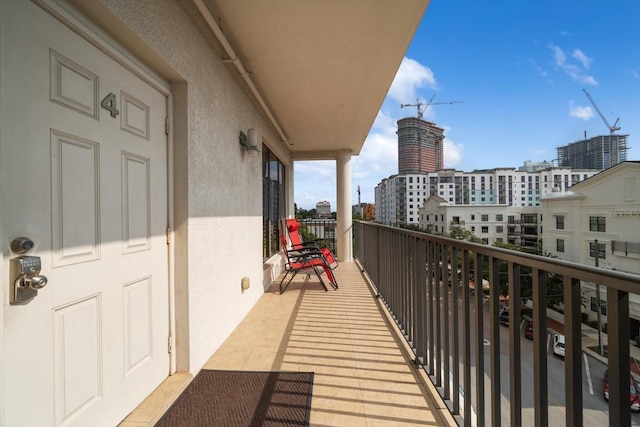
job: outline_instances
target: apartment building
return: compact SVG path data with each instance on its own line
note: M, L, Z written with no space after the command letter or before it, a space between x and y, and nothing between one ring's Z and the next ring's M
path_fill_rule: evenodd
M419 209L430 196L439 196L451 205L495 206L500 205L521 208L539 206L541 197L547 193L564 190L596 174L598 170L576 170L560 167L553 167L536 171L518 170L511 168L498 168L466 172L448 169L422 174L397 174L383 180L376 186L375 196L376 221L386 224L397 225L418 225L420 221Z
M543 239L543 249L561 259L640 275L640 161L626 161L602 172L572 187L570 191L552 192L541 198L540 214L542 218ZM583 299L587 302L585 311L591 320L597 319L596 288L594 283L582 282ZM636 296L631 295L630 309L632 337L640 335L640 301ZM606 303L606 289L600 289L600 300ZM606 305L601 310L606 320Z
M370 203L359 203L352 206L352 215L357 215L366 220L373 220L375 217L375 208L374 204Z
M316 211L319 218L330 218L331 216L331 205L329 201L323 201L316 203Z
M506 205L459 205L453 204L439 196L430 196L420 209L419 227L431 233L440 234L449 234L455 226L466 229L487 244L493 244L498 242L507 243L535 252L537 249L541 226L537 207L518 207Z
M557 147L557 153L558 165L573 168L582 168L604 170L625 161L628 149L627 143L629 135L623 135L612 134L608 135L602 135L573 142L564 146Z

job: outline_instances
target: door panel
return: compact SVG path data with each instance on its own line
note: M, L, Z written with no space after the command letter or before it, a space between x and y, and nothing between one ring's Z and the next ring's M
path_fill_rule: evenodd
M1 425L116 425L169 374L168 258L165 233L167 225L167 154L164 127L167 97L29 1L1 2L0 48L2 53L0 139L1 236L3 240L2 271L9 275L9 259L18 256L9 250L12 239L27 235L36 245L28 254L42 257L42 274L48 277L48 284L26 305L8 305L11 277L2 278L3 305L3 391Z

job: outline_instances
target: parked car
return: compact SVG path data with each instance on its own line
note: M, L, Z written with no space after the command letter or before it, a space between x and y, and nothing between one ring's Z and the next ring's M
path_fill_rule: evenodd
M508 307L501 307L500 309L499 318L499 322L504 325L509 325L509 311Z
M533 321L527 321L527 323L525 329L525 338L527 338L533 340Z
M634 374L630 374L630 410L636 412L640 412L640 398L638 395L638 385L633 375ZM607 402L609 399L608 373L607 369L604 374L603 379L604 398Z
M565 356L565 336L560 334L554 334L553 337L553 353L556 355L564 358Z

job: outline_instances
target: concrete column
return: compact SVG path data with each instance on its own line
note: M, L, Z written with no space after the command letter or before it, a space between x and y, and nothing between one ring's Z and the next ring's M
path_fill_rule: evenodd
M352 236L352 189L351 182L352 178L351 163L351 152L347 150L338 151L336 162L337 188L337 207L336 211L337 219L336 232L338 260L342 262L351 262L353 259Z
M286 188L288 189L287 194L287 199L285 217L295 217L295 213L294 209L295 205L294 200L294 176L295 178L294 162L295 161L291 160L290 164L286 171L286 176L285 178L287 182Z

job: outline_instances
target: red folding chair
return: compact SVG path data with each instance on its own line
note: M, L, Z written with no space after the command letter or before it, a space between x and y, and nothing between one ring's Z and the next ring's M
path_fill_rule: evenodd
M286 273L280 283L280 293L283 293L296 275L300 272L305 272L309 275L309 270L313 270L326 292L328 289L321 276L321 272L320 267L325 272L330 284L334 289L338 288L333 272L322 252L318 248L310 247L289 248L286 228L283 221L280 224L280 236L283 252L286 258L285 268ZM291 273L291 276L283 288L283 283Z
M332 270L334 270L338 265L337 258L323 239L317 239L305 242L299 232L300 224L295 218L286 219L287 229L293 250L294 249L314 247L322 252Z

